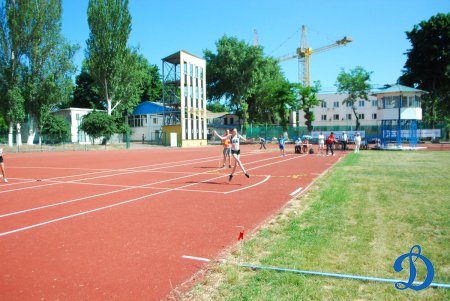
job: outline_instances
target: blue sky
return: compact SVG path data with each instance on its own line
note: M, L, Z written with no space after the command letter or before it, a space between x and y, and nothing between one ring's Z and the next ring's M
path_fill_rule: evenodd
M308 1L282 0L183 0L158 1L148 0L129 0L129 6L132 19L132 31L128 45L139 47L141 53L152 63L161 67L161 58L182 49L202 57L204 49L215 50L215 42L224 35L234 36L253 45L253 31L257 30L260 44L267 55L277 57L294 52L300 43L301 25L308 26L308 42L310 47L315 48L331 44L345 36L352 36L353 42L344 47L337 48L311 56L311 81L320 80L324 89L334 86L338 74L342 68L349 70L359 65L372 72L372 84L394 83L400 75L406 59L405 52L411 47L404 31L410 31L414 25L440 12L445 13L450 12L450 1L446 0L323 0ZM63 0L63 34L70 42L79 44L81 48L76 57L76 64L80 69L89 32L86 15L88 0ZM293 82L298 81L298 65L296 59L281 63L286 78Z

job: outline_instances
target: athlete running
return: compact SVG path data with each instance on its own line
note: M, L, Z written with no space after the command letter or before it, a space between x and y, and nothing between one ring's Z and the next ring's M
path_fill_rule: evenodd
M236 128L232 129L232 133L227 136L221 136L215 131L214 130L214 134L222 140L229 139L231 140L231 154L234 159L234 165L230 175L229 176L229 181L233 180L232 179L237 166L239 165L239 166L247 178L251 177L247 173L245 169L245 168L240 160L240 140L246 141L247 140L240 135L239 135Z

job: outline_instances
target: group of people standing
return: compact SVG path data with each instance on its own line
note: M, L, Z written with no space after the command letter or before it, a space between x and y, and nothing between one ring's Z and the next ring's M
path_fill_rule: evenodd
M235 172L237 167L239 167L248 179L250 177L240 159L240 141L246 141L245 138L238 134L236 127L231 133L227 128L223 136L214 131L214 135L218 137L222 141L223 149L223 153L222 168L225 168L228 164L228 168L232 168L231 172L229 175L229 181L231 181ZM326 139L321 131L318 137L318 153L323 155L326 146L326 156L334 156L334 144L338 142L332 131ZM285 139L280 135L278 142L281 156L285 156ZM355 153L359 153L359 150L361 142L361 137L359 133L357 133L354 139L355 145ZM342 150L347 150L348 139L347 135L344 131L341 138L342 146ZM306 152L310 143L306 140L302 143L299 138L296 142L295 150L297 151L301 145L306 146L305 152ZM266 142L264 138L260 138L260 149L266 149ZM231 156L234 160L234 165L231 164Z
M319 153L323 155L324 147L325 144L326 146L326 154L328 157L330 154L334 157L334 146L338 141L334 135L333 131L329 134L326 140L322 132L321 132L318 137L319 147ZM340 140L342 144L342 151L344 151L348 150L347 146L348 142L348 137L346 133L347 132L343 132ZM359 133L357 132L354 139L355 144L355 148L354 152L359 154L359 151L361 143L361 137Z

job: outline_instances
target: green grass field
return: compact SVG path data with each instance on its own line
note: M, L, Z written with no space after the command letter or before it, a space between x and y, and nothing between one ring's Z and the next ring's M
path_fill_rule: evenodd
M397 257L409 251L413 245L418 244L422 247L422 254L434 264L435 274L433 282L450 284L450 152L407 151L399 152L363 151L358 155L350 154L314 184L308 193L291 202L287 208L253 236L232 250L226 259L232 262L308 270L400 279L409 279L409 265L404 261L404 271L395 274L392 266ZM430 288L417 292L409 289L402 291L395 289L394 284L340 279L265 270L250 270L231 264L216 263L212 265L205 278L183 298L191 300L418 300L450 300L450 289L436 289ZM418 264L418 281L423 281L426 272L424 265Z

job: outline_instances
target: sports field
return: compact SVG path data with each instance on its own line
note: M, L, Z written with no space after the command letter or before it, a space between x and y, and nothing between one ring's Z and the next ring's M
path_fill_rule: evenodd
M243 264L259 265L292 269L407 280L411 272L407 260L403 262L403 271L396 273L393 268L394 261L401 255L409 252L412 246L421 245L421 253L430 260L434 267L434 283L450 284L450 151L406 151L402 152L372 151L362 151L359 155L349 154L313 185L307 194L301 195L250 239L242 242L223 257L227 262L211 263L209 269L203 274L202 281L183 297L190 300L450 300L450 289L430 287L420 291L398 290L390 283L344 279L269 270L254 270L238 267ZM426 275L425 265L417 259L417 282L423 282Z
M17 153L4 155L9 182L0 184L0 259L2 263L0 285L0 300L159 300L206 265L182 259L183 254L214 258L224 249L236 244L240 230L245 229L245 235L285 205L292 197L306 189L311 182L343 157L341 152L335 158L293 154L283 157L273 148L263 152L251 145L242 147L242 160L250 175L249 180L240 173L236 174L232 182L228 182L228 169L219 168L221 147L182 149L119 150L78 152Z

